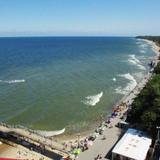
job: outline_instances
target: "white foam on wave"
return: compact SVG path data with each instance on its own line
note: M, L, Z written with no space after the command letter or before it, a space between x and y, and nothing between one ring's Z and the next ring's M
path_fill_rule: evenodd
M146 70L146 69L142 64L140 61L141 60L138 60L134 54L133 55L129 55L128 62L132 64L132 65L136 65L138 67L142 70Z
M139 58L138 60L134 54L133 55L129 55L129 57L135 61L137 63L141 63L139 60Z
M133 76L137 78L135 79L139 79L139 80L143 78L144 77L144 73L142 72L136 72L138 73L134 73Z
M148 45L148 41L147 41L143 39L137 39L136 43L139 47L144 48L146 48Z
M146 53L146 50L142 49L141 48L140 53Z
M0 80L0 82L5 83L11 84L16 83L24 83L26 81L23 79L19 80Z
M64 129L53 131L38 130L34 131L36 132L42 136L47 137L51 137L59 135L64 133L65 132L65 128L62 128Z
M117 79L115 78L112 79L115 83Z
M136 44L139 45L142 43L138 41L137 40Z
M81 101L86 105L91 106L95 106L100 100L103 95L103 92L102 92L98 93L98 94L85 97L85 100Z
M141 43L140 48L147 49L148 45L149 44L142 44Z
M125 74L122 74L117 76L123 77L128 80L129 80L129 82L125 88L123 88L120 86L114 90L117 92L115 93L122 94L126 95L127 94L135 88L137 84L137 82L133 76L129 73Z

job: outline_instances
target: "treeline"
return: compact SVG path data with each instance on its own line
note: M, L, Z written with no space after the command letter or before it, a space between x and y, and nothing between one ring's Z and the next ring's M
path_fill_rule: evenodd
M154 70L155 75L156 74L160 74L160 64L159 62Z
M129 122L136 127L148 132L154 138L156 137L157 131L156 127L159 126L160 126L160 62L156 67L154 71L155 72L152 78L147 84L138 96L134 101L132 105L132 107L128 114L127 119L128 123Z
M160 36L138 36L135 38L144 39L151 40L155 42L159 45L160 45Z

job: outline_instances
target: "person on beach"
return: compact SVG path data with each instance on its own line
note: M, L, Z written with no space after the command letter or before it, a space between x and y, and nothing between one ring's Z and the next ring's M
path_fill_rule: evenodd
M102 140L106 140L106 135L104 135L102 139Z
M102 155L101 154L97 154L99 155L95 158L95 160L99 160L102 159Z

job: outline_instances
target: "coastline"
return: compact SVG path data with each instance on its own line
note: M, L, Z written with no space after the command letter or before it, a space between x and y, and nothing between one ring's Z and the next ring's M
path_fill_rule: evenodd
M157 62L157 59L160 53L159 50L160 50L160 46L159 46L154 42L150 40L144 39L139 39L144 41L151 45L152 49L155 53L155 55L151 58ZM57 140L59 140L63 142L65 142L77 140L76 135L77 137L78 133L74 133L76 134L60 136L59 139L57 136ZM114 108L114 107L119 105L124 102L126 103L128 99L128 98L132 92L134 92L135 89L136 91L139 85L139 83L137 83L136 87L132 90L126 95L123 96L119 101L114 104L112 108ZM83 131L81 134L81 139L83 139L91 134L92 134L92 131L93 133L95 129L99 127L98 126L95 128L93 128L87 131ZM148 78L148 80L150 79L152 75L151 74L147 75L149 74L146 75L144 76ZM142 76L142 80L141 78L140 82L143 81L144 78ZM103 121L98 123L100 124L98 125L101 125L101 123L105 122Z
M108 148L108 152L116 142L116 140L118 140L121 131L116 129L115 125L119 122L122 121L121 116L122 115L126 113L129 108L127 107L120 113L120 116L116 117L113 121L111 125L112 126L114 131L112 132L110 128L109 130L107 129L111 127L109 126L106 127L104 124L105 124L107 119L106 119L99 124L99 126L97 126L91 130L89 130L85 132L81 132L79 138L78 134L74 134L69 136L60 136L57 140L63 143L69 148L66 148L70 151L71 148L68 146L72 145L77 146L78 141L85 141L90 136L96 133L96 131L102 128L106 128L104 129L103 130L104 134L103 135L107 137L109 132L110 133L113 134L114 138L112 137L110 137L109 143L107 147L106 145L108 142L108 140L106 144L102 144L102 142L99 142L103 138L97 138L98 140L94 142L93 141L94 147L91 147L91 153L88 153L88 151L83 152L81 157L81 153L80 156L79 160L82 160L87 157L88 159L88 156L93 155L89 158L93 159L95 157L91 157L96 153L94 153L95 147L97 151L100 148L96 147L100 145L101 144L104 148L104 146ZM152 73L148 72L137 84L134 89L130 91L127 95L125 95L112 107L113 109L118 106L120 106L125 103L128 106L131 106L134 100L141 91L152 77ZM160 47L154 42L150 40L142 39L145 41L150 44L155 54L152 58L156 65L154 67L156 66L159 60L158 59ZM106 150L103 152L106 153ZM111 112L110 115L112 114Z
M94 131L103 127L106 122L107 119L100 123L100 125L95 128L80 133L80 135L79 137L77 133L72 135L66 136L61 135L59 136L53 137L54 140L56 140L61 143L69 144L71 143L75 145L76 146L78 142L78 141L83 140L87 137L89 137ZM132 91L131 90L129 94L123 96L112 108L113 108L116 106L121 106L122 103L126 103L128 106L131 105L134 100L134 99L140 92L153 75L150 73L149 73L142 78L142 82L141 80ZM108 133L112 132L110 133L114 135L116 134L117 136L119 131L115 129L114 125L121 121L120 116L127 111L128 108L124 108L124 109L121 114L114 119L112 123L113 129L111 128L110 130L109 126L104 129L104 134L106 137L110 135ZM158 62L157 58L159 55L159 53L160 47L155 44L154 42L149 40L143 39L145 41L150 44L151 44L153 49L156 54L153 58L156 62L156 63ZM93 152L95 148L98 149L97 146L99 146L100 140L101 139L97 138L94 143L92 149L91 147L91 151L87 151L82 153L82 156L78 157L81 159L87 155L85 154L90 154L90 152ZM111 138L108 143L110 143L110 145L112 145L116 139L112 140L114 139ZM67 150L69 150L71 149L69 145L68 146ZM98 153L92 153L93 156ZM103 148L104 145L105 144L101 144ZM110 147L109 145L108 150ZM101 149L100 147L99 150ZM106 149L105 152L106 154ZM103 142L105 142L104 140ZM30 152L32 152L31 150Z
M154 42L150 40L144 39L140 39L146 42L151 45L152 45L152 47L153 51L157 54L155 55L159 55L160 54L159 50L160 52L160 46L157 45L156 42Z
M99 153L104 157L106 158L106 154L108 154L117 141L121 135L123 131L115 126L120 122L121 122L122 114L127 113L127 111L131 106L134 100L141 91L152 77L153 73L149 72L147 72L149 73L142 78L142 79L131 92L123 97L117 104L117 106L120 106L122 103L126 103L128 107L125 107L127 108L119 113L121 114L117 116L112 122L112 128L108 127L104 129L104 132L102 136L100 134L99 137L95 141L93 146L86 151L81 153L79 156L78 160L82 160L87 158L90 159L94 159ZM155 63L155 67L154 65L154 69L159 61L158 59L160 54L160 47L154 42L150 40L142 39L153 46L152 47L152 48L156 54L156 55L152 57L152 58ZM105 138L107 139L102 141L103 137L103 136L107 137ZM96 150L96 154L95 152Z

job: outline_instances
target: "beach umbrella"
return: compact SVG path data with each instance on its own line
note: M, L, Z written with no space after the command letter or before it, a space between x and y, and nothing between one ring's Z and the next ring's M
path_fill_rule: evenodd
M76 155L79 155L81 153L81 149L79 148L76 149L72 152Z
M79 147L77 150L77 151L78 156L81 152L81 149Z
M103 131L105 130L105 126L101 126L99 129Z
M92 135L93 138L97 138L98 136L98 135L95 131Z
M72 154L68 157L71 159L75 159L75 156L76 155Z

